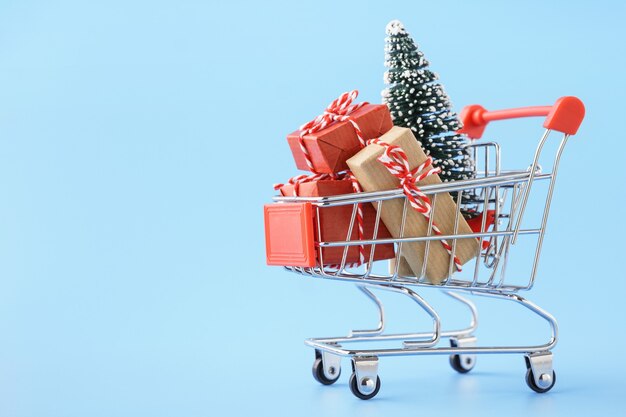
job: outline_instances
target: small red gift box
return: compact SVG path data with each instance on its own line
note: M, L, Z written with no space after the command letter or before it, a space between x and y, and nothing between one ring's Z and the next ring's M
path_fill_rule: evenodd
M306 149L313 167L312 171L318 173L335 173L349 169L345 162L363 147L358 137L354 125L349 121L336 121L317 131L303 135L303 145ZM390 130L393 125L389 111L386 105L365 104L347 115L352 121L358 125L364 140L377 138ZM300 139L301 129L286 136L298 169L311 171L306 156L301 148ZM345 118L346 114L338 118Z
M354 205L346 205L320 208L318 212L310 203L266 204L265 211L267 261L268 265L298 266L312 267L319 264L319 252L315 248L315 242L323 241L328 242L347 241ZM298 184L298 196L307 197L328 196L353 193L353 188L350 180L319 180ZM372 239L376 220L376 212L371 204L363 204L363 237L359 236L356 220L349 240ZM321 249L324 265L337 265L342 262L344 247L329 247ZM390 259L395 256L393 244L375 245L374 260ZM359 246L349 246L346 257L346 265L359 262ZM392 237L384 225L380 220L377 237L379 239ZM294 185L288 184L280 188L280 193L286 196L294 195ZM372 246L367 244L364 248L365 262L369 261ZM319 212L319 217L321 236L318 232L316 217Z
M314 224L313 212L311 203L294 203L266 204L264 208L266 249L266 260L268 265L311 267L316 265L315 239L313 230Z

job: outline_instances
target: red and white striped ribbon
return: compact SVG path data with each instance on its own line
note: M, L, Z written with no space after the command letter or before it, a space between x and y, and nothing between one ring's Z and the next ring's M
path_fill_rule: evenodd
M280 183L274 184L274 189L277 190L288 184L293 186L293 195L298 197L299 193L299 189L300 185L305 183L318 181L325 180L336 180L341 179L342 173L336 174L320 173L318 174L313 174L309 175L305 174L293 177L288 180L287 183Z
M411 171L406 153L398 146L389 144L378 139L372 139L367 144L376 144L384 148L384 152L378 159L388 170L390 173L399 179L402 189L411 206L428 220L430 220L432 210L431 200L417 187L416 183L429 176L439 173L440 169L432 166L432 158L428 157L426 161ZM452 257L452 247L446 239L441 239L440 243ZM461 271L461 263L456 254L453 259L457 271ZM433 219L432 226L433 232L437 235L442 235L442 233Z
M358 125L349 115L368 103L364 102L353 104L351 103L358 97L358 90L352 90L352 91L344 93L339 97L329 104L323 113L312 120L300 126L299 141L299 145L304 156L308 167L311 172L316 172L309 152L306 147L304 140L304 136L317 132L324 129L334 122L338 122L347 121L351 123L355 130L358 139L362 147L366 147L366 141Z

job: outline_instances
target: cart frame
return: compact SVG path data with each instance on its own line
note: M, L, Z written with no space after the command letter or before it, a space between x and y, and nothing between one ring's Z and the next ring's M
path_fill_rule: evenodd
M470 144L476 161L483 161L483 167L473 179L421 187L422 191L431 198L434 212L438 193L449 193L456 198L457 212L453 234L437 236L432 231L432 215L426 236L412 236L383 239L377 238L380 221L381 206L388 200L404 199L404 207L401 232L404 228L407 210L411 210L401 190L395 190L324 197L274 197L276 203L310 203L317 212L317 229L321 236L319 211L327 207L352 205L352 217L346 240L334 242L317 242L318 265L314 267L285 267L291 272L308 277L352 283L373 302L378 311L379 323L374 329L350 331L346 336L309 338L304 343L316 350L312 374L318 382L328 385L337 381L341 372L341 357L351 358L352 370L349 385L353 394L362 399L370 399L379 392L378 357L390 356L429 355L450 355L451 366L462 374L473 369L478 354L524 354L527 369L526 381L530 388L539 393L548 392L555 385L552 350L558 341L558 325L554 316L517 293L530 290L534 285L561 156L570 136L576 133L584 115L583 103L573 97L563 97L552 106L532 107L489 112L479 106L467 106L461 114L465 134L478 139L489 121L528 116L547 116L544 126L546 130L539 141L530 167L524 170L506 171L501 170L501 147L495 142ZM550 330L550 339L538 345L478 346L475 334L478 326L478 313L474 303L462 294L494 298L519 304L546 321ZM432 330L424 332L385 334L385 312L382 302L371 290L388 291L405 295L417 304L432 320ZM423 297L410 287L439 289L453 300L462 303L470 313L470 322L466 328L444 331L438 313ZM512 248L521 236L537 238L529 275L523 280L507 281L507 262ZM430 283L425 275L430 243L442 239L453 242L448 277L438 284ZM462 197L468 190L472 193L477 213L494 210L496 221L490 231L483 215L480 232L459 235L458 228ZM424 262L420 276L401 275L399 269L402 246L406 242L425 242ZM479 246L473 267L468 263L463 267L472 271L469 275L454 271L453 261L457 239L476 238L487 243L486 247ZM377 210L373 239L350 240L359 204L374 204ZM542 216L537 227L521 227L534 183L540 181L548 181ZM394 244L396 248L395 266L386 273L375 271L373 259L376 245ZM553 129L563 133L549 172L545 172L539 163L543 148ZM346 263L348 248L361 245L371 245L369 259L361 267ZM344 247L341 265L325 266L323 258L323 248ZM380 342L401 341L400 347L360 349L344 347L355 342ZM444 340L448 340L449 346L441 345Z

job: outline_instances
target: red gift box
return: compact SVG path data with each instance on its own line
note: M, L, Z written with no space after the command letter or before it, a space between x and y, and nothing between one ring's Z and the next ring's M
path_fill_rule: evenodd
M332 122L323 129L303 135L303 144L308 152L313 167L312 171L318 173L335 173L349 169L345 162L363 147L359 139L355 128L349 120ZM389 111L386 105L366 104L360 106L351 113L338 116L335 120L344 119L348 116L361 130L363 139L367 140L379 137L391 129L393 125ZM298 169L311 171L300 143L300 135L303 130L298 130L286 136Z
M313 212L311 203L295 203L265 204L264 209L266 248L266 261L268 265L311 267L316 265L315 239L313 229L314 223Z
M315 242L326 241L326 242L347 241L348 231L352 218L353 204L320 208L319 212L308 204L297 204L274 204L266 205L265 211L267 263L271 265L298 266L314 266L319 264L319 252L311 250ZM298 184L298 196L309 197L328 196L354 193L351 180L320 180ZM372 239L376 220L376 212L371 204L362 204L363 216L363 239ZM342 262L344 247L328 247L322 249L324 265L337 265ZM373 260L391 259L395 256L393 244L382 244L375 247ZM359 263L359 246L350 246L347 252L346 264ZM390 233L380 220L377 239L390 238ZM287 196L294 195L294 185L288 184L280 188L281 194ZM350 240L361 240L355 220ZM372 246L367 244L364 248L365 262L369 261ZM316 217L319 213L321 236L318 232Z

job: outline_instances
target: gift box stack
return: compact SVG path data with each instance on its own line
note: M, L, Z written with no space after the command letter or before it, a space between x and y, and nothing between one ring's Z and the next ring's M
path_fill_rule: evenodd
M279 184L274 187L284 196L313 197L324 197L361 192L358 181L348 172L347 160L360 151L368 140L379 137L392 128L391 116L386 105L353 102L359 92L353 91L343 95L329 105L321 115L288 135L287 140L298 169L311 171L311 174L293 177L284 184ZM341 264L344 256L344 247L328 247L318 251L314 243L373 239L377 214L372 204L359 204L353 221L353 205L343 205L331 207L324 207L314 210L306 203L274 204L265 206L267 263L271 265L298 266L334 266ZM357 265L368 261L373 250L370 245L348 247L345 265ZM373 255L373 261L394 258L393 244L376 245ZM384 224L380 223L375 238L391 238L390 234Z
M357 90L344 94L330 104L321 115L286 137L298 168L312 173L294 177L285 183L275 186L282 196L323 197L362 192L402 189L412 208L408 211L403 237L419 237L427 234L431 210L431 200L419 190L420 186L440 183L437 169L432 166L432 159L425 154L410 129L394 126L387 105L353 103L358 94ZM317 248L319 242L335 242L400 237L404 199L387 200L380 206L380 224L374 237L377 204L358 203L355 216L354 203L327 207L311 205L314 199L301 199L294 202L279 202L265 206L267 264L274 265L309 267L335 267L343 261L346 265L358 265L369 261L372 249L369 245L349 245L344 261L344 246ZM401 273L420 276L424 262L425 242L405 242L402 246L402 253L396 257L394 244L379 244L375 246L373 260L400 260ZM432 222L433 233L443 235L454 233L454 224L458 218L457 234L472 234L471 226L457 212L457 206L448 193L444 193L437 196L437 208ZM426 278L435 284L449 276L450 258L452 254L452 243L443 239L430 246L425 272ZM478 242L474 237L456 240L453 260L454 270L460 270L462 265L477 255Z

